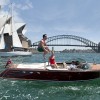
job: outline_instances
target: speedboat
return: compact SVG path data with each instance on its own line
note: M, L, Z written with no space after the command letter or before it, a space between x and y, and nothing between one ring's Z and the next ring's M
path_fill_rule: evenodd
M5 68L5 69L2 73L1 71L0 77L6 79L4 78L8 79L23 80L30 80L37 81L35 80L44 81L65 81L63 82L72 81L82 81L91 80L95 79L100 78L100 64L90 63L75 60L73 61L77 63L76 64L77 68L73 69L69 69L69 67L72 62L72 61L61 62L57 62L58 68L53 68L47 63L49 62L43 63L39 63L23 64L14 64L9 67Z

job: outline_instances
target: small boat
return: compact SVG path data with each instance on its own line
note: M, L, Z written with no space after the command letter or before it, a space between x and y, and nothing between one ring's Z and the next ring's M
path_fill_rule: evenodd
M84 62L74 61L79 63L76 64L77 68L73 69L68 69L68 65L69 67L72 62L59 62L57 63L58 67L59 68L53 68L49 65L48 65L47 61L46 63L40 63L24 64L14 64L9 67L7 67L2 73L1 71L0 77L6 79L4 78L8 79L23 80L30 80L37 81L35 80L44 81L61 81L65 82L70 81L82 81L91 80L95 79L100 78L100 64L96 64Z

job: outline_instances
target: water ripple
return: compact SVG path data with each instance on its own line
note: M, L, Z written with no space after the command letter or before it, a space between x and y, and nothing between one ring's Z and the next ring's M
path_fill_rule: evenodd
M0 100L95 100L93 99L98 100L100 99L100 79L94 80L95 81L77 82L47 82L29 81L17 81L4 79L0 79ZM88 62L93 62L93 58L94 59L96 63L100 63L100 54L92 53L84 54L86 53L75 54L77 53L63 53L57 54L56 52L55 57L56 55L56 61L60 62L62 61L66 61L72 58L82 58L86 60ZM40 62L44 62L42 54L34 54L33 56L29 57L14 57L10 58L12 59L14 63L29 63ZM0 58L0 73L3 69L4 71L4 66L6 63L9 57L7 58ZM47 55L46 58L47 62L48 61L48 57L51 55Z

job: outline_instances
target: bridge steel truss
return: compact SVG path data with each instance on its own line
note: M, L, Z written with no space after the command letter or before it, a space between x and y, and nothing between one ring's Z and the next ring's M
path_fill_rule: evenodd
M89 40L82 37L77 36L73 35L58 35L56 36L48 37L47 42L46 42L48 46L76 46L87 47L91 47L95 52L99 52L98 49L98 44L95 43ZM72 39L80 42L84 44L85 45L75 45L61 44L50 44L52 45L48 44L52 41L59 40L60 39ZM34 44L31 46L35 47L33 46L38 46L38 45L40 41L33 43Z

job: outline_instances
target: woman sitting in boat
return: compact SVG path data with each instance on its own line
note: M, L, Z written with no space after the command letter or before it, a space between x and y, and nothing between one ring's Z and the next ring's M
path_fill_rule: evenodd
M50 51L46 44L47 36L45 33L43 36L43 38L40 42L38 46L38 51L40 52L44 52L43 56L44 56L45 59L45 55L50 52Z
M53 68L57 68L57 64L55 60L54 52L52 50L52 53L50 57L49 58L49 62L51 67Z

